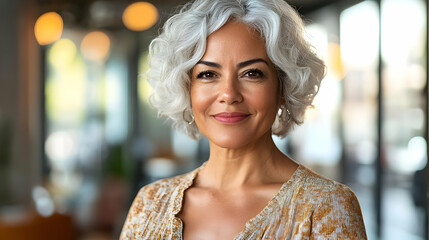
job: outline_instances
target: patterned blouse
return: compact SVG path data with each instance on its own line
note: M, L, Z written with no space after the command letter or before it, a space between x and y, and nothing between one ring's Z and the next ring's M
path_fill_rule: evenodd
M244 228L233 240L240 240L249 239L253 240L260 239L355 239L363 240L367 238L358 200L352 191L346 186L321 176L303 166L299 166L288 182L284 183L278 192L261 212L247 222ZM131 207L121 233L120 240L143 239L182 239L183 222L176 216L181 210L184 191L192 185L193 181L201 167L192 172L179 176L155 182L144 187L140 190Z

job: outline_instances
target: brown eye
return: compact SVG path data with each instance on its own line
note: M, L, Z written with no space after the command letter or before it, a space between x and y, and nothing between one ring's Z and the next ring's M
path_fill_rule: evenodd
M204 78L202 79L214 78L215 76L216 75L212 72L208 71L206 71L199 73L197 76L197 78Z
M260 70L256 69L252 69L247 71L246 71L243 76L245 77L254 78L261 78L265 75Z

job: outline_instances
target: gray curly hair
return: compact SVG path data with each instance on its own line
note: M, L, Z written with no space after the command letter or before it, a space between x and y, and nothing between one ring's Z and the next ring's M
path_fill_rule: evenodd
M265 41L267 54L276 67L278 78L282 92L284 101L282 108L288 110L279 112L272 126L272 133L283 138L295 124L302 124L306 108L310 106L319 89L320 83L325 74L325 66L323 62L314 52L312 46L304 39L304 25L302 20L295 10L283 0L197 0L183 6L179 12L167 20L160 35L152 41L149 47L149 69L147 73L148 83L154 88L149 100L151 105L158 110L158 115L168 117L172 122L174 127L182 130L191 137L195 139L199 137L201 133L195 123L190 124L184 119L192 119L192 111L190 101L190 73L194 66L204 55L207 37L232 19L242 22L258 31Z

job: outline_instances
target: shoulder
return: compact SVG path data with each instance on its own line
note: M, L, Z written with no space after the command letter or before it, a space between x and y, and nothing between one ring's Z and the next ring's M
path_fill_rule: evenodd
M349 199L357 199L353 191L347 186L343 184L328 178L326 178L305 167L301 165L300 167L301 175L301 180L298 186L299 190L301 194L310 195L312 199L317 199L319 204L323 202L323 201L332 200L340 198Z
M146 199L150 199L156 197L160 195L164 195L173 190L178 186L179 186L184 179L186 175L187 174L183 175L182 175L164 179L161 179L144 186L140 189L139 194Z
M129 211L128 217L137 217L142 218L147 215L148 216L151 212L156 211L158 212L162 209L166 209L169 200L174 190L180 183L181 176L171 178L158 180L145 186L140 189L134 199Z
M178 198L177 195L183 188L192 183L193 172L170 178L159 180L142 187L137 194L130 208L122 230L120 239L140 239L141 236L153 236L155 229L163 229L169 225L165 222L169 213L169 209L176 206L174 200Z
M312 226L312 235L317 239L343 239L347 238L356 239L366 239L366 234L360 207L358 200L353 191L348 186L327 178L323 177L316 173L308 169L304 168L301 186L302 192L306 194L306 198L313 203Z
M161 203L170 198L177 188L184 187L187 181L193 181L190 179L192 172L186 174L173 177L159 180L151 183L141 188L136 197L136 199L139 199L146 204L149 204L155 201L157 203Z

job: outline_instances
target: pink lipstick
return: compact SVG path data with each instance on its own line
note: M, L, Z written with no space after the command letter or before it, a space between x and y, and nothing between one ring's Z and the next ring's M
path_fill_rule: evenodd
M218 121L225 124L232 124L240 122L246 119L246 118L251 115L249 114L237 112L221 112L223 113L219 113L212 116Z

